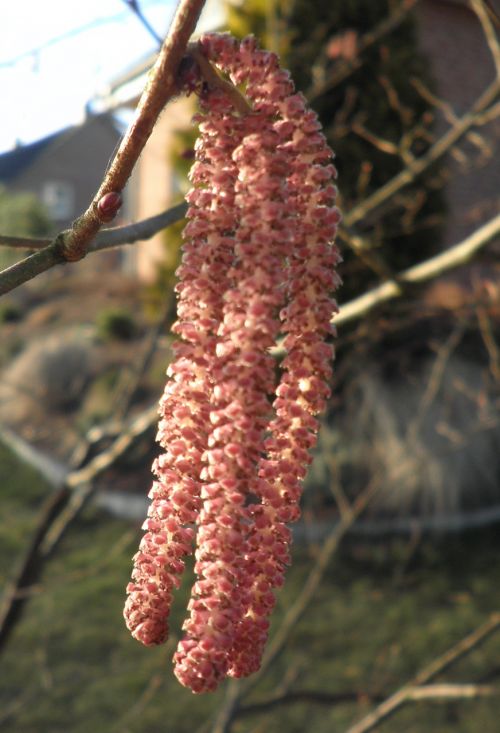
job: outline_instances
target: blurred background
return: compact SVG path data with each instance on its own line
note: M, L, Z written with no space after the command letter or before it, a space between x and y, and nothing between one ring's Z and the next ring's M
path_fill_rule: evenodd
M274 612L269 649L261 671L250 680L225 685L216 694L195 698L173 678L170 660L179 636L192 577L188 576L174 607L171 640L161 649L144 649L131 639L122 622L124 594L147 505L155 446L156 403L163 390L175 311L173 292L183 221L158 231L146 241L92 254L79 264L56 267L0 299L0 578L0 724L6 732L198 733L299 731L472 733L498 730L500 703L500 513L500 162L500 4L483 0L209 0L198 30L229 30L239 37L253 32L265 47L276 51L319 116L336 158L343 220L338 240L343 256L335 382L303 497L303 515L294 528L294 559ZM67 226L87 207L130 120L158 48L175 8L170 0L71 2L49 0L36 6L23 0L4 9L0 36L0 89L3 99L0 138L0 235L50 237ZM193 157L195 99L175 99L162 115L126 189L118 225L136 223L182 202ZM0 245L0 265L5 268L26 254ZM406 692L384 708L382 702L407 682Z

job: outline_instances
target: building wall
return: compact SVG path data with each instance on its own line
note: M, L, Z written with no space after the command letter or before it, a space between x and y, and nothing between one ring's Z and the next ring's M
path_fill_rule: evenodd
M173 143L177 131L189 128L194 111L194 99L182 97L169 104L159 120L143 151L129 186L132 210L131 215L133 220L138 221L157 214L178 202L178 191L169 153L173 148ZM131 270L135 268L139 278L145 282L154 282L159 262L166 257L163 232L159 232L151 239L128 248L126 255L127 269Z
M460 116L467 112L495 77L494 63L481 26L475 14L463 3L444 0L424 0L417 5L417 16L420 28L421 47L429 57L438 95L451 105L456 114ZM460 143L461 160L449 155L446 160L450 175L445 188L449 210L445 231L444 244L448 246L460 241L476 228L498 213L500 206L500 168L497 157L498 144L500 140L500 118L476 129L483 141L479 146L466 139ZM451 126L438 111L435 134L442 134Z
M97 190L113 152L120 140L120 135L107 117L95 117L88 120L82 125L64 133L35 159L32 165L21 173L9 186L9 190L34 192L43 202L47 189L47 184L65 184L73 194L71 211L65 216L54 218L55 231L68 227L75 218L85 211Z

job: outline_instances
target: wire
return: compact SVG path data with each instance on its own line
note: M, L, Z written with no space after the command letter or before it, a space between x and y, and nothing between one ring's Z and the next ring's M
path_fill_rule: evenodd
M161 48L163 40L156 32L147 19L144 15L141 9L137 0L123 0L125 3L136 16L150 35L151 35Z
M126 19L130 15L126 10L114 15L96 19L90 22L69 30L64 33L50 39L41 45L25 51L10 59L0 62L0 68L6 68L14 66L25 58L36 56L42 51L65 40L103 25L120 22ZM148 7L159 4L165 0L151 0L147 5Z

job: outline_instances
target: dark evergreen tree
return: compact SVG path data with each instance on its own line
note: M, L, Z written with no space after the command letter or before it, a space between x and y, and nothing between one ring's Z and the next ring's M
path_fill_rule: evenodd
M336 152L336 162L339 172L340 204L346 213L402 170L406 164L400 157L380 149L370 141L370 137L382 138L396 147L407 141L407 153L420 156L428 149L433 115L430 106L415 89L412 80L417 79L432 87L428 65L418 46L415 18L410 14L379 42L361 50L360 45L365 34L374 30L401 3L388 0L344 0L338 3L319 0L234 0L227 3L229 28L238 37L253 32L266 45L281 54L283 65L289 68L299 90L304 92L319 116L332 149ZM371 246L365 258L357 257L344 245L343 289L340 296L343 301L366 288L388 270L397 271L429 256L439 248L439 227L444 214L441 175L434 169L361 221L354 234L361 235ZM342 80L338 72L349 68L349 72Z

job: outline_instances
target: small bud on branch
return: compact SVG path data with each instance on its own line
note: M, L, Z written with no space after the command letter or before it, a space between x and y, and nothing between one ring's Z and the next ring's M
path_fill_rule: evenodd
M110 192L103 195L97 205L97 209L100 220L104 223L109 223L115 218L122 205L122 198L120 194L116 192Z

